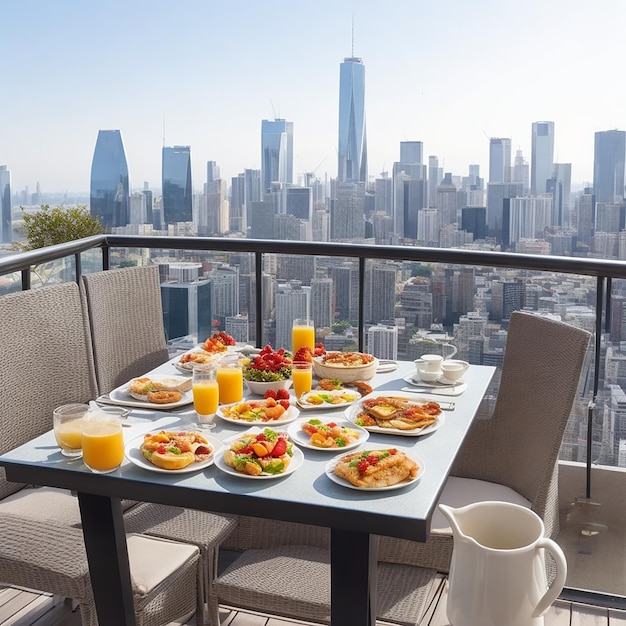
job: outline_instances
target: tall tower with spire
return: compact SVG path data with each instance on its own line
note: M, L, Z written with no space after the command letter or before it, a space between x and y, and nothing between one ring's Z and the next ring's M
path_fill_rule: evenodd
M354 36L352 36L352 56L345 59L340 65L338 163L338 182L367 182L367 152L365 110L365 67L361 59L354 56Z

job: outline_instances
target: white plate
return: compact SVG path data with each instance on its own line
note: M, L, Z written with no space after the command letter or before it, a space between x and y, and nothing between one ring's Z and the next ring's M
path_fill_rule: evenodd
M228 448L232 442L240 438L247 433L252 433L256 434L263 431L261 428L251 428L244 433L224 440L225 447L215 459L215 465L222 471L233 476L247 479L260 480L266 480L280 478L289 475L297 470L302 464L304 460L304 456L302 452L296 445L292 445L293 455L289 464L285 472L278 474L263 474L255 476L239 472L225 463L224 458L224 453Z
M396 361L390 360L380 360L379 365L377 369L377 373L386 373L394 371L400 366Z
M292 405L286 411L280 419L273 420L265 422L259 420L257 421L249 421L241 419L236 419L226 416L223 411L224 408L240 404L246 401L220 406L217 411L217 415L222 419L233 424L250 426L253 425L261 425L272 428L279 425L290 423L298 417L300 413L296 407ZM258 402L262 400L256 399L258 400L250 400L250 402Z
M432 381L423 381L413 374L405 377L402 379L410 385L425 388L431 388L435 389L442 388L453 388L464 384L463 380L452 381L446 378L442 374L439 379Z
M390 486L378 487L371 488L361 487L354 485L347 480L338 476L334 472L334 468L337 462L341 459L343 455L334 458L325 466L325 472L329 479L339 485L361 491L389 491L403 488L413 484L421 478L425 470L423 462L419 458L412 454L408 456L418 464L419 469L415 478L405 480Z
M124 406L140 408L148 408L156 410L167 410L189 404L193 402L193 398L191 390L183 392L183 396L180 401L164 404L154 403L135 399L128 392L131 380L129 382L111 391L109 395L109 403ZM166 375L152 375L148 377L156 382L162 379L175 379L182 383L190 381L187 377Z
M426 435L436 431L442 426L445 421L445 415L443 411L437 417L436 421L431 425L420 429L408 430L403 430L395 428L385 428L378 426L361 426L370 433L389 434L414 437ZM368 399L381 396L392 396L405 398L414 404L422 404L436 401L430 398L415 396L413 393L409 394L393 390L386 392L376 392L365 397ZM361 402L357 402L346 411L347 418L356 425L356 420L359 413L363 410Z
M180 363L180 359L185 354L189 354L199 352L203 352L212 356L209 362L215 364L224 356L236 350L236 347L228 346L226 351L217 353L210 353L201 349L202 348L197 347L184 353L177 360L172 363L175 368L182 373L187 374L192 374L193 370L194 362Z
M144 435L135 438L128 443L125 447L125 454L127 459L132 463L138 466L151 471L169 474L177 474L193 472L203 469L213 464L216 457L223 449L223 444L220 440L213 436L201 433L209 442L213 448L213 453L210 458L200 462L194 462L184 468L175 470L169 470L158 467L146 459L140 452L140 447L144 440ZM153 431L157 433L161 431Z
M304 418L293 423L289 426L287 431L290 437L297 445L314 450L328 451L336 453L350 450L356 448L365 442L369 437L369 432L363 428L356 425L349 421L344 419L338 420L320 420L324 423L334 422L340 427L344 427L356 431L359 435L358 439L342 448L332 447L334 448L324 448L310 444L310 437L301 429L302 425L310 420Z
M302 395L297 401L298 406L302 409L309 410L315 409L324 410L339 408L344 409L353 404L361 398L361 393L345 388L340 390L332 390L328 391L320 390L315 390ZM325 401L320 404L309 403L308 399L312 396L324 395L331 396L340 396L344 394L350 394L354 396L354 400L344 402L336 404L330 403Z

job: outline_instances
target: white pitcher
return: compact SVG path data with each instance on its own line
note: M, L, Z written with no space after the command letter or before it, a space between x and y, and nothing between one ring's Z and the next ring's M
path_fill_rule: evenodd
M540 517L525 507L509 503L488 501L472 504L456 509L443 505L438 507L451 524L454 543L449 579L447 614L451 626L543 626L545 613L560 593L566 581L567 565L563 552L553 540L544 537L544 526ZM545 567L545 549L550 551L556 564L556 577L548 588Z

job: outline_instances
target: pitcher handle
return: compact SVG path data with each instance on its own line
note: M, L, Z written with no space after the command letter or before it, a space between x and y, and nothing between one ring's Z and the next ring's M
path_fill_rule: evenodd
M537 605L532 615L533 618L538 618L545 614L550 607L560 594L566 582L567 570L567 564L565 556L561 548L552 540L548 538L542 538L537 541L536 545L537 549L544 548L550 552L556 564L556 575L546 592Z
M458 351L457 347L451 344L447 343L446 343L442 345L442 351L444 359L445 360L449 359L456 355ZM449 354L445 354L446 350L448 350Z

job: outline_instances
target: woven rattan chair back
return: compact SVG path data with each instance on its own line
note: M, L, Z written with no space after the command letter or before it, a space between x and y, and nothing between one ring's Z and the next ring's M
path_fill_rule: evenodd
M163 314L158 265L117 269L82 276L82 285L90 321L96 374L100 393L107 393L135 377L140 376L167 360L168 354L163 323Z

